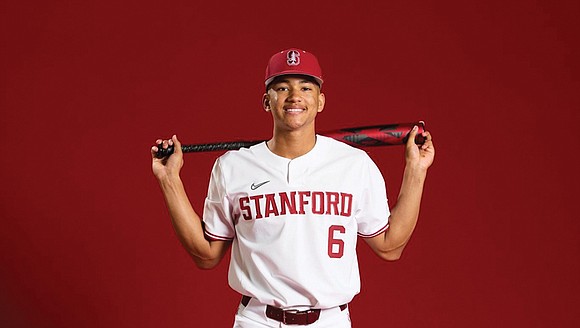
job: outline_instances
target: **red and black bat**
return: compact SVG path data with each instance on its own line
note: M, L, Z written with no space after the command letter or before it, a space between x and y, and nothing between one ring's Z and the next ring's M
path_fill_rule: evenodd
M320 134L346 143L357 148L375 146L401 145L406 143L411 130L416 124L418 127L418 132L415 139L415 143L420 145L424 143L425 139L422 134L425 130L424 121L411 123L393 124L348 128L321 132ZM191 152L202 152L224 150L236 150L242 148L246 148L259 143L264 142L264 140L256 140L252 141L235 141L214 143L200 144L182 145L182 150L184 153ZM165 149L158 143L158 151L155 157L162 158L172 154L174 150L173 145Z

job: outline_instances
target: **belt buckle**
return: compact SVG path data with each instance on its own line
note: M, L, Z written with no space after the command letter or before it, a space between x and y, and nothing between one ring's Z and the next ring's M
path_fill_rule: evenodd
M295 324L301 325L306 324L310 324L309 317L309 315L317 311L313 309L308 310L301 311L297 310L283 310L282 313L282 323L287 325L290 324L290 325ZM289 315L294 315L292 322L288 322L286 317L287 313ZM298 319L300 315L305 315L305 323L300 322L296 322L301 320Z

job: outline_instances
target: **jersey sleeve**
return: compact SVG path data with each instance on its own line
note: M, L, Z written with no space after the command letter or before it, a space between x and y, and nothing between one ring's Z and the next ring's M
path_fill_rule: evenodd
M234 224L232 218L232 214L231 205L228 199L226 190L225 181L220 160L218 157L213 167L210 179L207 196L205 200L203 217L205 237L211 240L233 240L235 233Z
M356 216L358 228L358 236L365 238L370 238L378 235L388 229L389 224L388 220L390 213L387 197L384 179L380 171L374 162L367 156L366 170L363 170L361 203L357 212Z

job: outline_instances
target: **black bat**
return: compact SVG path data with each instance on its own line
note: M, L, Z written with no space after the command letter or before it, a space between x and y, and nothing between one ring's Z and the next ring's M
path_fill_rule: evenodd
M415 144L423 144L425 140L422 134L425 130L425 125L423 121L411 123L391 124L349 128L340 129L322 132L320 134L346 143L357 148L373 146L380 146L401 145L406 143L411 130L415 125L419 127L415 140ZM241 148L246 148L265 141L266 140L255 140L251 141L234 141L213 143L181 145L183 153L196 152L202 152L226 150L237 150ZM156 154L156 158L161 158L171 155L174 151L173 145L163 149L162 144L157 145L158 150Z

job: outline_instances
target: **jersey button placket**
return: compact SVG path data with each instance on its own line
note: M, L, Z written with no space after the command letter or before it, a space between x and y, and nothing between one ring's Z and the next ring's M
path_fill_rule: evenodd
M287 173L288 180L288 184L293 186L302 187L305 185L306 177L306 168L304 165L306 164L301 161L297 160L291 160L288 164L288 175Z
M293 162L294 161L290 160L287 165L287 183L291 185L293 181L293 174L292 170L293 166Z

